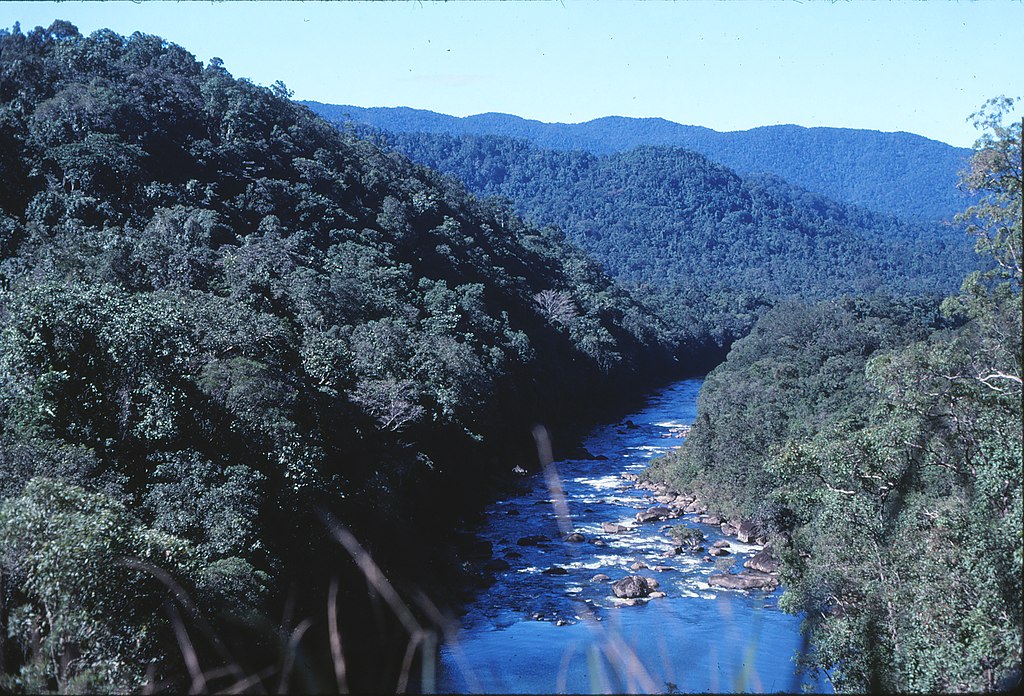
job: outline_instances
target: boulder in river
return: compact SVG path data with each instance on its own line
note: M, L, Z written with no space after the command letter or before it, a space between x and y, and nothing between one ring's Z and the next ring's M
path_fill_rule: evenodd
M716 541L711 545L715 548L728 548L731 546L730 542L724 540L720 540Z
M715 556L717 557L730 555L729 550L723 547L716 546L712 546L708 551L711 556Z
M612 586L613 591L616 597L626 599L631 599L647 597L651 591L657 588L657 582L652 579L636 575L630 575L615 582Z
M667 596L666 592L657 591L649 593L648 597L652 599L659 598L663 598Z
M704 534L698 529L684 525L671 525L668 530L668 536L682 547L687 547L691 549L698 547L704 542ZM681 553L682 548L678 549Z
M549 575L567 575L569 571L564 568L556 565L557 566L552 566L542 571L542 574Z
M744 567L765 573L773 573L777 572L779 565L778 561L774 555L771 546L764 548L749 559L744 563Z
M655 521L660 521L668 518L672 511L667 508L659 506L652 507L645 511L640 512L636 514L636 520L641 523L645 523Z
M629 566L633 570L639 570L648 568L647 564L641 561L636 561Z
M586 539L584 535L578 532L575 532L568 535L565 539L565 541L575 543L580 543L585 542Z
M759 530L753 522L747 521L741 521L738 527L736 535L739 541L743 543L750 543L757 535Z
M606 582L612 579L607 575L603 573L598 573L593 576L590 580L591 583Z
M517 540L517 545L522 546L533 546L550 541L549 537L542 535L528 535L530 536L523 537Z
M602 528L605 533L614 534L623 532L628 530L629 528L625 526L610 522L602 522Z

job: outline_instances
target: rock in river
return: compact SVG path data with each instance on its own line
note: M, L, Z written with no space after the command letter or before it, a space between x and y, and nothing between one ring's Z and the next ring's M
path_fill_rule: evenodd
M517 545L522 546L533 546L550 540L547 536L541 535L531 535L518 539Z
M778 569L778 560L774 557L772 548L769 545L757 553L744 563L744 567L765 573L775 573Z
M614 523L608 522L602 522L602 528L604 532L612 534L627 531L629 528L625 526Z
M665 507L658 506L656 507L652 507L645 511L636 514L636 520L641 523L664 520L668 518L672 511Z
M753 522L747 521L741 521L737 530L737 537L740 542L745 543L750 543L757 536L759 531L757 527Z
M612 587L615 596L619 598L629 599L640 598L648 596L651 591L657 587L657 582L645 577L634 575L630 575L615 582Z

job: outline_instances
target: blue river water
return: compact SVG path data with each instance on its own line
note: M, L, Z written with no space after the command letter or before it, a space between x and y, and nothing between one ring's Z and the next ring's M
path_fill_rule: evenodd
M651 395L643 409L617 422L598 427L582 444L597 459L560 461L555 464L569 513L559 527L558 497L540 473L526 481L521 494L492 504L477 537L492 543L495 558L505 560L510 567L497 572L495 584L479 593L441 648L436 688L441 693L690 693L831 691L821 677L800 674L793 659L803 647L799 618L780 611L776 603L783 590L743 592L710 587L707 575L721 571L698 554L667 555L673 546L660 523L636 524L636 512L656 504L652 493L634 488L622 475L643 471L650 459L679 445L685 429L696 417L696 397L703 380L691 379L675 383ZM655 578L666 595L630 605L615 597L610 583L632 573ZM737 566L762 547L723 536L719 527L698 524L690 514L673 521L703 530L709 544L724 538ZM567 526L586 537L580 544L563 541ZM605 534L603 521L630 527L625 533ZM531 536L546 536L550 541L518 543ZM607 574L609 581L592 581L596 574ZM633 571L635 562L649 567Z

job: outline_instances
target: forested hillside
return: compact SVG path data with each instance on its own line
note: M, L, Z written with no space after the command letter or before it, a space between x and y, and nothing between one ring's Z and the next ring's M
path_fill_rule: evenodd
M428 166L455 175L477 194L509 198L519 212L537 224L556 224L618 278L662 296L661 303L670 306L681 330L725 343L745 333L761 307L784 298L810 299L876 292L900 295L949 293L977 261L960 226L912 222L837 203L766 175L744 178L698 154L676 148L645 147L606 156L540 149L523 140L490 136L453 136L412 133L382 136L391 147Z
M419 132L459 136L492 135L525 139L542 149L581 150L600 155L622 152L646 145L673 146L695 151L742 174L770 173L803 188L841 202L855 204L877 212L935 221L948 220L966 206L965 193L957 188L959 174L971 151L912 134L836 128L807 128L791 125L767 126L744 131L719 132L703 127L682 125L662 119L610 116L579 124L544 123L505 114L491 113L459 118L422 110L403 108L371 108L303 102L318 113L337 123L354 122L392 133Z
M531 466L531 424L579 425L608 394L633 395L650 379L680 368L661 320L644 309L556 230L526 224L501 202L479 202L454 181L339 131L290 99L285 86L262 87L234 78L217 58L204 66L185 50L154 36L99 31L86 38L66 22L43 29L0 32L0 582L0 689L7 691L132 691L153 685L184 690L196 657L204 670L225 667L206 687L226 688L253 674L284 685L298 635L312 624L327 646L324 622L299 623L313 613L324 615L330 578L340 576L349 685L362 690L393 689L397 656L380 652L377 630L396 646L394 624L376 620L354 566L331 540L319 512L339 518L396 576L422 585L454 561L443 554L446 536L516 464ZM311 657L295 680L318 675ZM323 684L309 680L296 688L318 692Z
M653 464L646 476L699 494L712 508L755 521L771 539L783 563L784 607L804 613L812 641L809 664L827 669L837 690L857 692L977 692L1008 688L1021 680L1022 590L1021 275L1021 123L1003 123L1010 100L996 99L979 116L985 130L966 182L983 197L964 216L993 270L971 274L938 313L922 304L873 299L778 306L761 318L749 336L734 344L726 362L709 375L698 400L698 417L682 448Z

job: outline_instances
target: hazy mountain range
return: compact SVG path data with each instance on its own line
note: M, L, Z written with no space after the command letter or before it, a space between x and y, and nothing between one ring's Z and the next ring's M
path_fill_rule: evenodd
M792 125L765 126L744 131L720 132L705 127L684 125L658 118L631 118L611 116L577 124L545 123L506 114L488 113L461 118L412 108L367 108L307 101L302 103L334 122L351 121L394 133L409 132L440 133L452 135L496 135L525 139L543 148L558 150L582 150L596 154L620 152L642 145L669 145L695 151L742 174L764 172L778 175L791 183L836 200L856 204L878 212L923 219L948 219L964 208L967 199L957 186L959 173L971 151L910 133L838 128L808 128Z

